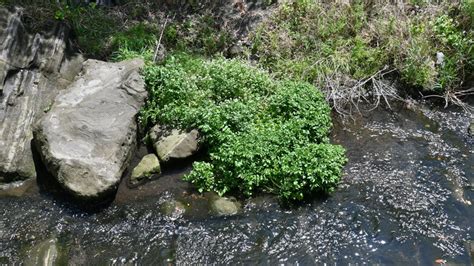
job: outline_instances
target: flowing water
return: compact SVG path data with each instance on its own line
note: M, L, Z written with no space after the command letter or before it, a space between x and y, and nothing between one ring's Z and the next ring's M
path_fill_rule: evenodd
M210 213L208 207L209 196L196 194L189 185L179 179L182 172L168 171L163 177L134 189L128 189L123 183L111 205L96 212L85 212L42 191L33 183L21 197L0 196L0 263L35 262L35 255L46 261L52 257L59 263L92 264L176 264L203 263L261 264L286 263L312 264L316 263L399 264L435 264L435 260L444 259L448 264L473 265L473 237L474 213L474 161L473 140L466 134L470 117L458 110L439 110L421 106L414 111L399 107L389 112L382 108L345 123L336 120L332 138L346 147L349 160L339 187L331 196L289 208L282 208L274 197L262 196L242 201L243 208L237 215L221 217ZM182 202L187 211L164 211L163 205L174 200Z

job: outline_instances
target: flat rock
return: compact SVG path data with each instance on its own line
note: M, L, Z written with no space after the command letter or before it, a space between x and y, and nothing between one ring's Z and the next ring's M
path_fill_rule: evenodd
M139 74L139 70L144 64L142 60L136 59L117 63L108 63L95 60L87 60L83 66L83 71L69 87L57 96L51 109L39 122L34 131L34 142L47 169L58 182L62 186L74 196L83 199L96 199L116 191L119 182L136 148L137 128L136 117L147 96L143 80Z
M161 174L161 170L160 163L157 156L154 154L149 154L144 156L137 166L133 169L132 174L130 178L130 182L133 186L139 183L143 180L147 178L148 178L154 174Z
M216 196L211 199L211 207L212 211L216 213L218 215L224 216L225 215L232 215L237 214L240 208L240 204L234 200L224 197L223 197Z
M188 132L181 131L176 129L169 130L165 129L159 125L157 125L151 129L149 134L155 150L159 158L163 162L167 162L171 160L180 159L184 159L189 157L193 155L198 151L199 145L199 134L197 130L192 130Z
M69 84L81 69L83 58L69 50L69 31L64 25L58 24L47 33L41 34L29 34L21 22L20 15L20 10L8 10L0 7L0 184L9 182L34 178L36 174L31 145L33 124L39 120L49 108L57 94Z
M183 216L186 211L185 203L184 205L181 201L171 200L170 201L164 202L160 207L161 212L165 215L174 220Z

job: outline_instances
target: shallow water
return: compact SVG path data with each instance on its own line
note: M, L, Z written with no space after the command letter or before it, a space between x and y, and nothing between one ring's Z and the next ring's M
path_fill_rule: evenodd
M143 264L236 263L247 264L290 263L311 264L324 262L329 263L435 264L435 259L444 259L450 264L469 265L473 263L472 244L474 210L470 202L474 203L474 160L473 141L467 135L468 116L459 110L438 110L425 107L409 110L399 107L390 112L382 108L343 124L336 120L332 140L345 146L349 159L342 182L336 192L326 199L320 199L292 208L281 208L274 197L262 196L242 202L244 207L237 215L222 218L208 212L208 195L196 195L190 186L178 178L183 173L169 171L166 175L139 188L129 190L123 183L113 204L99 212L87 213L41 191L34 183L22 197L0 197L0 263L24 262L32 255L39 245L50 239L56 241L59 261L80 264ZM174 199L180 200L188 208L184 214L177 212L165 215L162 210L162 204Z

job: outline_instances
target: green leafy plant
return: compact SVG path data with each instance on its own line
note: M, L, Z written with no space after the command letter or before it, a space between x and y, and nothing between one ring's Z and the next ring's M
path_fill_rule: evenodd
M195 163L192 172L184 178L194 184L201 191L213 191L222 194L238 190L248 196L260 191L277 194L284 200L300 200L316 192L331 192L337 184L344 164L346 160L343 148L329 143L328 134L331 127L330 109L321 92L308 83L273 80L268 73L237 60L216 59L209 61L181 54L169 57L163 66L150 65L145 68L144 74L149 93L149 100L140 117L142 123L149 125L156 123L183 128L198 128L204 137L204 143L209 153L209 160Z
M124 31L119 32L115 34L112 38L112 48L115 50L121 48L135 51L139 51L143 49L152 48L155 44L159 32L156 28L144 23L139 23L133 26L132 26Z

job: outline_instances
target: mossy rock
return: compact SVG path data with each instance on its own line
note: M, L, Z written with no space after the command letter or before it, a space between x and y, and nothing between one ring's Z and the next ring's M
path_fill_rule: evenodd
M154 174L161 174L161 168L160 163L157 156L154 154L149 154L145 156L144 156L138 165L133 169L132 174L130 178L130 184L135 185L147 178L149 178Z
M241 204L235 200L231 198L229 198L216 196L211 198L211 210L216 214L220 216L234 215L238 213L241 207Z

